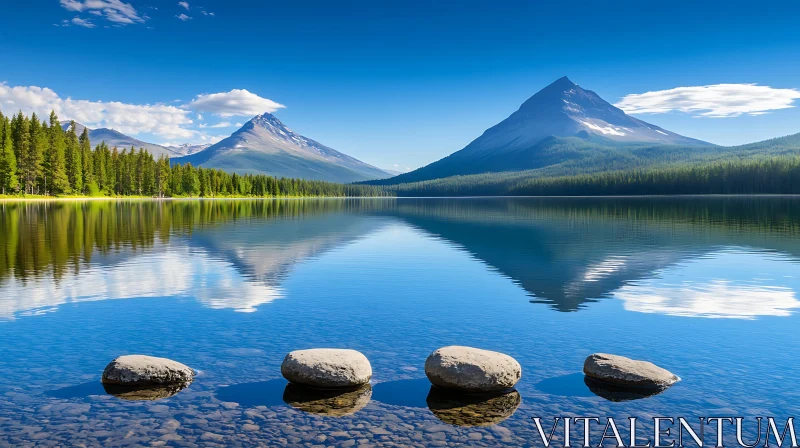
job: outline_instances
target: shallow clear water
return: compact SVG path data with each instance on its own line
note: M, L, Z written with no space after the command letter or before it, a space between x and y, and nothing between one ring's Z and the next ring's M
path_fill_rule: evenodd
M792 416L800 396L799 333L800 285L800 198L643 199L432 199L23 203L0 206L0 445L236 445L305 446L407 445L522 446L542 443L530 418L566 415L627 416ZM452 398L432 394L422 368L428 353L439 347L457 343L512 354L524 368L517 395L487 406L462 402L453 412ZM371 360L374 373L371 391L335 400L298 396L281 379L279 366L287 351L312 347L345 347L360 350ZM192 385L167 399L135 402L106 394L99 380L104 367L112 358L131 352L177 359L201 372ZM613 353L654 362L678 374L683 380L659 395L613 402L585 386L581 372L584 357L594 352Z

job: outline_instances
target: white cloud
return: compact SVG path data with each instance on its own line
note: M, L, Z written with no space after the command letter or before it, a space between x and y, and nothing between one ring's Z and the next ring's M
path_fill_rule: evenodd
M261 97L244 89L234 89L228 92L198 95L195 99L186 106L187 107L196 111L212 113L225 118L236 116L252 116L268 112L273 112L285 106L266 98Z
M179 5L187 10L189 10L189 3L184 1L180 1L182 2L178 2L178 6Z
M676 111L703 117L721 118L726 117L736 117L742 115L762 115L774 110L790 108L794 107L794 101L800 98L800 90L776 88L754 84L718 84L704 86L682 87L666 90L648 92L640 94L631 94L622 98L616 105L627 113L655 114Z
M87 12L99 16L103 16L108 20L115 23L124 25L144 22L145 18L141 16L131 4L118 0L60 0L60 5L64 8L70 11L81 12Z
M189 117L190 111L174 106L159 104L146 104L142 105L111 102L66 99L61 97L51 89L34 86L19 86L11 87L3 83L0 87L0 105L7 111L22 110L26 115L35 112L44 118L48 116L51 110L55 111L61 120L74 120L90 127L108 127L130 135L142 133L150 133L170 139L178 138L191 139L196 132L185 127L193 123Z
M183 14L176 15L175 17L183 21L187 21L191 19L192 17L182 13Z
M110 101L95 101L64 98L51 89L37 86L11 86L0 82L0 109L7 113L11 113L21 110L27 115L36 112L40 117L46 118L53 109L61 120L74 120L91 128L107 127L128 135L151 134L163 140L181 140L185 142L214 143L226 137L207 134L203 129L208 128L242 127L242 123L225 120L213 125L203 122L196 124L191 118L194 113L198 122L204 120L204 112L208 111L224 117L236 115L254 115L268 111L272 111L283 106L244 90L234 90L230 92L198 96L191 103L182 105L173 103L135 104ZM236 94L243 91L245 95Z
M94 24L87 20L82 19L78 17L76 17L71 20L71 24L72 23L76 25L88 28L94 28L95 26Z

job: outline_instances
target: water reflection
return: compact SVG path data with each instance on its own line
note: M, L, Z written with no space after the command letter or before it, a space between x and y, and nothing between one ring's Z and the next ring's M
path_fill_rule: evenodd
M251 201L107 202L23 204L5 204L0 226L5 236L0 242L0 320L47 313L64 304L99 300L144 297L190 296L208 308L253 312L261 305L282 297L281 282L297 263L368 235L386 224L383 220L344 213L353 210L368 211L382 202L362 206L356 201Z
M543 303L560 312L576 311L604 298L619 298L630 311L687 316L746 318L787 315L798 308L798 280L789 272L797 269L800 246L800 209L792 198L685 199L582 199L390 200L218 201L27 203L3 204L0 225L0 319L47 313L66 303L134 297L188 296L209 308L250 312L285 295L281 285L297 264L340 248L398 223L414 227L470 254L525 289L533 303ZM741 270L723 271L727 259L735 259L738 266L764 266L772 277Z
M451 391L436 387L432 387L427 398L427 404L434 415L441 420L446 423L458 426L489 426L497 424L509 418L514 414L521 403L521 397L517 390L505 393L486 395L471 395L455 391Z
M188 387L190 383L181 384L154 386L139 387L123 386L119 385L103 384L105 392L120 399L132 401L153 401L171 397L177 394L184 389Z
M124 400L137 401L153 401L171 397L188 387L189 383L183 384L156 386L138 387L104 384L98 380L94 380L86 383L62 388L46 392L46 395L54 398L67 399L85 399L94 396L107 395L111 395Z
M451 425L462 426L489 426L497 424L512 416L521 403L521 395L515 390L502 393L488 394L470 394L459 391L453 391L433 386L427 378L383 382L375 385L373 398L377 401L395 406L418 408L427 408L440 420Z
M289 383L286 387L282 399L290 406L308 413L336 417L352 415L365 407L370 401L372 394L372 387L368 384L355 390L323 389L318 389Z
M800 307L800 303L792 286L798 284L794 276L800 267L793 259L777 254L735 249L708 254L704 257L683 262L654 273L653 277L622 287L614 293L615 297L623 301L627 310L646 313L654 313L690 317L750 319L760 316L787 316Z
M173 245L168 252L158 250L123 260L117 264L102 266L90 266L82 271L66 271L56 283L48 277L37 277L25 280L12 277L5 282L0 300L0 319L12 319L16 316L36 315L56 310L58 306L69 303L79 303L99 300L190 295L206 307L214 309L232 309L243 312L253 312L258 306L282 297L280 287L258 283L241 276L238 270L229 262L212 257L207 253L178 245Z
M457 245L511 279L529 293L533 303L544 303L559 311L576 311L599 299L617 297L626 299L626 307L671 310L674 302L652 305L653 289L646 281L658 273L685 262L710 257L731 246L765 249L784 254L777 262L784 271L797 269L800 246L800 207L792 207L799 201L791 198L740 198L719 199L571 199L401 200L396 208L387 213L400 218L409 224ZM751 287L747 291L762 291L751 303L769 296L766 304L760 304L768 310L749 315L780 315L796 307L787 290ZM703 299L704 304L715 309L703 314L725 316L735 307L725 303L727 291L712 292L715 285L709 285L710 295L717 300ZM727 280L721 271L705 269L691 273L698 281L707 279L710 272ZM764 260L751 258L744 266L751 266ZM655 301L661 303L663 297L656 295ZM683 315L694 315L688 309Z
M620 387L597 381L585 376L584 381L590 391L600 397L613 402L622 402L638 400L651 397L660 394L666 390L661 388L652 388L646 389Z

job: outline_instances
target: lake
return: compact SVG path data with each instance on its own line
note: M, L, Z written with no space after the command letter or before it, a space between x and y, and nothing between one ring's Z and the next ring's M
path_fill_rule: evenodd
M628 417L774 416L785 421L800 400L800 366L795 359L800 342L800 199L789 197L692 198L219 200L43 202L0 204L0 445L171 446L391 446L542 446L532 419L568 415ZM518 359L524 371L516 394L493 403L457 403L432 391L422 368L429 353L445 345L466 345L504 352ZM371 390L340 397L305 397L292 390L280 376L280 363L288 351L314 347L354 348L369 357L374 372ZM107 362L129 352L161 356L183 362L199 372L192 385L172 396L154 401L131 400L106 393L99 378ZM677 374L683 380L656 396L621 396L586 386L581 371L585 357L597 351L651 361ZM755 422L744 433L755 440Z

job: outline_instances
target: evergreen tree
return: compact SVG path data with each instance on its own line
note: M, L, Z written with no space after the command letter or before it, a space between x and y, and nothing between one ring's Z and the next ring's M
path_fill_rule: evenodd
M88 133L88 129L84 127L83 131L79 139L79 144L80 148L82 165L81 169L84 188L84 192L95 194L99 190L94 178L94 167L92 157L91 145ZM94 189L93 193L90 189Z
M78 139L76 131L76 123L71 121L69 129L66 134L65 156L66 160L66 169L71 191L75 193L80 193L83 189L83 182L82 171L83 169L80 145Z
M16 158L13 149L10 120L4 116L0 124L0 187L2 187L2 194L10 193L18 189L17 167Z
M49 159L46 167L44 183L48 191L54 193L63 193L69 191L69 181L66 170L65 149L65 138L64 133L57 116L52 110L49 119L50 124L49 129L49 143L48 147L49 155Z
M28 192L32 194L37 192L38 181L42 173L41 156L43 152L42 127L36 114L32 113L29 123L29 142L27 148L22 154L21 172L20 174L24 184L24 189Z
M30 148L30 122L28 118L23 115L21 110L12 124L12 142L14 149L14 155L17 161L18 176L23 190L28 193L27 175L29 168L27 165Z

